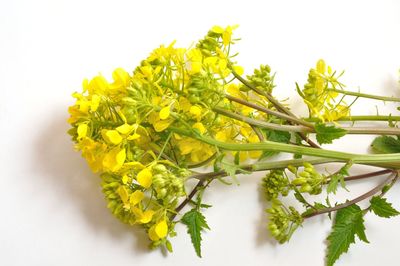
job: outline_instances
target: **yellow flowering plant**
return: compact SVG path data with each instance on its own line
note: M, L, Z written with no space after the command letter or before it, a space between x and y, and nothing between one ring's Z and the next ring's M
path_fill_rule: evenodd
M297 83L297 91L309 111L309 117L300 117L293 113L287 105L273 96L274 76L269 65L262 65L251 74L244 77L244 69L238 65L231 50L237 40L233 36L234 26L223 27L215 26L191 48L176 48L174 43L156 48L131 73L118 67L112 74L112 82L100 75L88 80L84 79L82 92L72 94L76 101L69 109L70 134L75 145L95 173L100 173L103 192L109 209L121 221L130 225L140 225L146 231L152 247L164 247L172 251L170 238L176 235L174 228L178 222L186 225L197 255L201 256L200 244L202 231L209 228L202 211L210 205L202 203L202 196L212 181L217 180L230 185L229 176L236 182L235 174L247 174L257 171L267 171L261 182L267 200L271 205L266 211L269 216L268 230L280 243L287 242L304 220L320 214L337 213L328 242L327 265L332 265L354 240L355 234L362 240L367 241L364 231L363 218L369 210L384 218L399 214L383 197L398 178L400 166L400 131L396 123L400 120L400 116L351 116L350 108L359 97L398 102L398 98L379 96L344 90L344 86L339 80L342 74L338 74L321 59L309 73L307 82L302 89ZM355 154L325 149L319 146L331 142L348 134L368 134L379 135L372 144L375 154ZM389 176L383 183L353 200L332 204L336 190L350 181L385 174ZM357 164L376 166L383 170L355 176L349 173L352 166ZM337 172L317 171L315 164L339 164ZM386 121L389 126L359 127L357 121ZM285 197L294 197L302 206L302 210L285 204ZM310 203L309 197L327 192L327 201ZM272 160L274 155L281 152L293 154L293 159ZM361 209L356 203L371 198L368 209ZM188 192L187 182L197 178L197 184ZM353 126L346 126L342 121L353 121ZM192 205L192 210L182 213L187 205Z

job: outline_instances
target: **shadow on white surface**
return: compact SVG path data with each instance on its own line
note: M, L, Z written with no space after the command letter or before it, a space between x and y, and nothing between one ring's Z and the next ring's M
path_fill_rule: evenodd
M73 208L79 209L81 215L87 222L90 227L82 227L86 230L89 228L94 230L87 234L95 240L98 234L109 236L111 240L117 245L121 240L128 241L133 245L131 249L135 251L135 254L148 252L148 247L149 241L143 229L138 227L132 227L119 222L107 209L105 200L101 192L100 179L98 175L91 172L85 161L78 152L74 151L73 145L67 132L69 126L66 121L65 113L56 113L51 117L39 138L37 139L35 152L34 156L36 160L35 170L39 172L44 182L51 190L52 186L55 191L61 191L61 195L56 196L61 198L59 200L67 206L71 204ZM80 221L80 219L76 219L73 221ZM71 215L76 215L74 211ZM68 216L65 221L68 222Z

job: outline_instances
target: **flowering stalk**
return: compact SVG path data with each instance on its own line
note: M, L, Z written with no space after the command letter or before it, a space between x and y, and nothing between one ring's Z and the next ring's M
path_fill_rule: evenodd
M384 218L398 214L383 197L396 181L400 167L400 132L396 124L400 116L352 116L350 110L356 99L348 103L346 95L396 102L397 98L344 91L339 75L321 60L309 71L307 83L302 88L297 84L297 91L309 112L308 118L302 118L291 111L288 104L273 97L274 77L269 66L263 65L245 78L243 68L239 66L230 52L236 41L232 34L235 27L229 26L225 28L215 26L195 46L188 49L174 47L174 43L155 49L132 73L119 68L114 71L110 82L100 75L83 82L83 92L74 92L75 104L69 108L71 128L69 132L77 150L81 152L92 170L101 174L103 192L110 210L121 221L130 225L139 225L146 231L152 247L162 246L172 251L171 237L176 235L174 228L179 223L187 226L196 254L201 257L201 232L210 228L202 212L210 206L202 202L202 197L212 181L217 180L227 184L237 182L236 175L266 171L261 183L270 206L266 211L269 215L268 230L281 243L288 241L305 219L316 215L338 211L332 233L329 237L328 262L332 264L350 243L338 244L337 239L353 239L356 232L360 239L367 240L363 231L363 217L369 210ZM345 188L348 181L380 176L385 174L393 174L388 181L352 201L331 205L331 198L340 187ZM323 144L330 143L348 134L370 134L379 135L371 145L376 154L360 154L324 149ZM340 121L386 121L388 126L371 127L343 126ZM360 175L350 175L349 171L355 163L383 168L381 170ZM325 202L310 203L309 197L322 193L326 190L328 197ZM314 166L332 164L341 165L334 173L319 170ZM355 203L372 197L369 209L362 211ZM285 196L294 195L300 206L285 206ZM272 160L277 153L293 154L293 159ZM199 180L190 192L186 190L189 179ZM201 174L201 167L213 170ZM182 213L189 204L193 208ZM355 229L349 226L360 226Z

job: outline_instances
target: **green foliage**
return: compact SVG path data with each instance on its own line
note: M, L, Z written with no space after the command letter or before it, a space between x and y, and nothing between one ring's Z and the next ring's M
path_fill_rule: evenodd
M352 162L348 162L350 163L345 164L341 169L332 175L329 183L327 187L327 192L336 194L337 189L339 182L341 186L341 187L345 189L346 189L344 178L345 177L349 175L348 169L352 166Z
M400 212L393 208L391 203L388 203L386 199L379 196L375 196L371 198L370 203L370 210L374 212L377 216L381 217L388 218L399 215L400 213Z
M400 153L400 140L390 136L380 136L376 138L375 138L371 145L374 150L379 153Z
M317 123L315 124L316 138L319 144L331 144L333 140L338 139L347 134L347 130L340 128L338 128L332 125L329 126L323 123Z
M365 229L362 209L358 205L354 204L345 208L338 210L336 216L332 230L330 234L327 239L328 241L327 264L328 266L332 266L335 262L342 254L347 252L349 248L350 244L355 243L355 235L357 235L359 239L369 244L365 234Z
M187 226L188 230L189 231L187 231L191 238L192 243L196 252L197 256L201 257L201 231L205 229L210 229L206 222L205 217L195 208L189 211L190 212L185 213L181 220L181 222Z

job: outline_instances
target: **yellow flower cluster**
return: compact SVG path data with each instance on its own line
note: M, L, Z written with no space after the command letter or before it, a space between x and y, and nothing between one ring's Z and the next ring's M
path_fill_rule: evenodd
M330 122L335 121L342 117L349 115L350 109L348 105L343 101L343 97L337 100L339 94L333 90L330 89L342 88L343 84L340 83L335 76L335 74L329 66L327 67L325 62L322 59L317 62L316 67L310 70L307 84L305 84L304 88L300 94L309 108L311 117L318 117L321 121L328 121Z
M206 135L225 142L260 142L250 126L245 123L216 114L212 109L216 106L223 106L249 116L255 117L260 116L254 109L229 102L224 95L228 94L244 99L251 97L249 92L242 92L239 85L232 83L232 70L242 75L243 69L233 63L229 53L230 46L233 42L232 31L235 27L222 28L217 26L211 29L207 36L194 47L187 49L174 47L174 43L155 49L131 74L119 67L112 74L112 83L101 75L83 81L83 92L74 92L75 104L69 108L70 117L68 121L73 127L68 131L76 144L76 149L80 151L94 172L101 172L103 191L113 214L126 223L143 225L152 241L157 245L164 243L173 225L169 218L173 214L179 199L185 196L184 181L191 172L186 167L191 164L200 164L212 158L217 152L216 148L186 135L181 134L173 129L183 129L195 134ZM256 151L240 153L240 159L257 158L262 154Z

